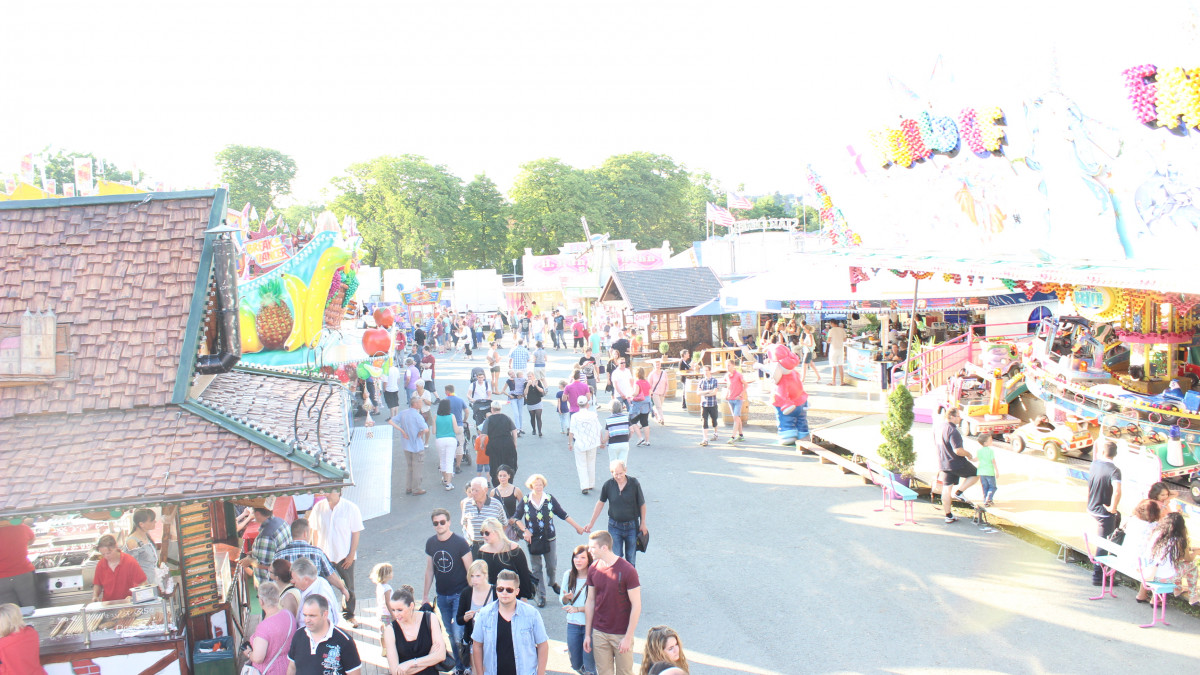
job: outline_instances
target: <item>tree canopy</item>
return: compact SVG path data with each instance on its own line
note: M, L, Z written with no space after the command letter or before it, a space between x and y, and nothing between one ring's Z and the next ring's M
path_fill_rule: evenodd
M229 185L229 203L231 208L239 209L248 202L262 215L275 204L277 198L291 193L291 184L297 169L295 161L289 156L277 150L256 146L228 145L216 154L216 162L221 172L221 181Z

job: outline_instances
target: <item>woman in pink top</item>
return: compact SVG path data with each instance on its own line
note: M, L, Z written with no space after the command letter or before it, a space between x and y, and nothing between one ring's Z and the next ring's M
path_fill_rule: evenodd
M661 425L665 425L664 408L665 397L668 391L668 382L669 374L662 367L662 359L654 360L654 366L646 381L649 383L652 404L651 414Z
M280 610L280 588L273 583L264 583L258 587L259 602L266 616L259 624L249 640L250 647L243 652L247 659L264 675L287 675L289 661L286 655L296 628L295 619L289 612Z

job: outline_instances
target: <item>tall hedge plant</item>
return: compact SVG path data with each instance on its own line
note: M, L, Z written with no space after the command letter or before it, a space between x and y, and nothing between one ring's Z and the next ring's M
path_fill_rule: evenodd
M913 447L913 438L910 432L914 419L914 400L908 388L902 385L896 385L888 396L888 409L886 418L880 429L886 441L879 446L879 454L884 463L884 468L893 473L912 477L916 457Z

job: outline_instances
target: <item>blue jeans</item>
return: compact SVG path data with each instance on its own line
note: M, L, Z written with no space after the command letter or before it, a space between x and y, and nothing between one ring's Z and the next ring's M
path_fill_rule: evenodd
M985 501L991 501L993 498L997 488L995 476L982 475L979 476L984 494Z
M570 659L571 667L576 670L581 670L591 673L596 673L596 666L593 653L584 651L583 646L585 635L585 625L567 623L567 643Z
M807 418L807 401L804 405L798 406L789 414L785 415L780 407L776 407L778 431L778 442L783 445L794 445L797 440L807 440L810 434Z
M521 399L511 399L511 403L513 407L513 421L518 431L523 431L523 422L525 401L522 397Z
M620 523L609 517L608 530L613 540L613 552L617 555L623 557L632 565L636 566L635 560L636 556L636 538L638 530L638 520Z
M446 595L437 594L436 603L453 645L446 645L447 650L452 650L455 657L456 668L462 669L470 666L460 660L461 651L458 647L462 642L464 627L457 624L456 619L460 596L458 593Z
M412 398L415 393L415 388L410 389L406 388L405 390L406 394L406 404L411 403Z

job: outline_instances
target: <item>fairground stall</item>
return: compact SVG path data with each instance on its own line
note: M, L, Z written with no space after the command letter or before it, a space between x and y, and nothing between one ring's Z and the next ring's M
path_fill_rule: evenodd
M49 673L190 673L197 659L228 659L231 673L254 588L236 566L243 545L233 518L236 505L262 505L279 495L340 490L349 484L347 391L334 380L239 369L243 341L292 337L261 314L270 294L257 298L259 326L240 311L236 244L221 221L226 212L224 190L0 202L0 263L11 272L0 305L0 456L7 476L0 490L0 516L8 526L30 525L36 537L28 549L38 591L25 619L39 632L41 658ZM140 542L147 583L96 598L97 541L110 534L124 551Z
M711 319L702 316L684 317L684 313L716 296L723 285L714 272L706 267L613 272L600 295L600 300L618 311L626 330L641 336L647 352L656 352L676 357L681 349L695 351L713 347L719 338L714 333Z

